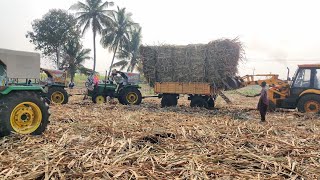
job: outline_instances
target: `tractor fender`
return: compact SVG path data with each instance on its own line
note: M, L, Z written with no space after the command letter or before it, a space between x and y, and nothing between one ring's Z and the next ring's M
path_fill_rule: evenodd
M6 89L0 92L1 95L7 95L13 91L37 91L42 93L46 93L46 92L42 87L38 86L8 86Z
M314 89L310 89L303 91L299 96L300 99L303 95L309 94L313 94L320 95L320 90Z
M120 92L126 89L131 88L141 89L141 87L137 85L127 85L123 86L117 91Z

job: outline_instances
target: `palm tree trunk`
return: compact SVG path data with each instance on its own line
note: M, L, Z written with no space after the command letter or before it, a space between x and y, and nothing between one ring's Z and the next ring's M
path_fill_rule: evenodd
M58 71L60 69L59 64L59 48L57 48L56 51L56 56L57 62L56 63Z
M72 68L72 64L70 68L69 67L70 79L72 83L74 80L75 72L73 66Z
M94 53L94 59L93 72L95 72L96 64L96 32L94 29L93 34L93 39Z
M109 69L108 76L109 78L113 64L115 57L118 47L118 45L117 45L114 51L114 52L111 64Z

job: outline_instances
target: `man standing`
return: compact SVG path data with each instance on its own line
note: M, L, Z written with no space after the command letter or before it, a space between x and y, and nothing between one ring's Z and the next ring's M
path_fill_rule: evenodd
M266 120L266 118L265 117L268 109L269 103L267 91L268 91L266 87L266 82L262 82L261 84L262 90L261 88L260 98L258 104L258 109L260 112L261 118L261 122L265 122Z

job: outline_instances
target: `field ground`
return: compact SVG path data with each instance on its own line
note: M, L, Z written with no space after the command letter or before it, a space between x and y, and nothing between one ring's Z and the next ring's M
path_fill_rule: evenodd
M266 123L259 123L259 113L253 109L256 107L257 98L246 98L233 94L228 94L234 103L228 106L219 98L216 110L194 109L190 108L186 99L181 97L178 107L170 108L161 108L159 99L144 99L140 106L125 106L118 104L111 104L95 105L89 99L82 100L83 96L71 96L69 104L60 106L51 106L51 112L50 123L45 133L41 136L26 136L14 135L0 139L0 179L165 179L210 179L214 178L233 179L318 179L320 172L320 118L316 115L298 113L294 111L283 111L268 114Z

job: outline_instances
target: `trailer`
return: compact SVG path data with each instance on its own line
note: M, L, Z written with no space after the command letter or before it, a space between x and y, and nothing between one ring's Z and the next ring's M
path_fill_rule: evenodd
M190 100L190 106L193 107L203 107L209 109L214 108L215 102L216 99L219 93L219 91L214 84L198 82L156 82L154 88L155 93L158 94L158 97L161 98L161 107L165 107L176 106L180 95L188 95L188 100Z

